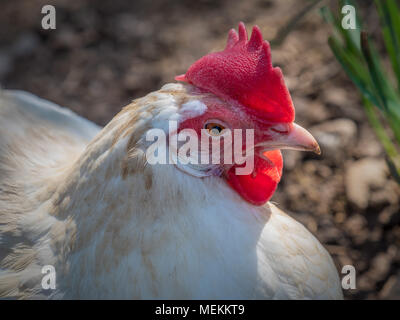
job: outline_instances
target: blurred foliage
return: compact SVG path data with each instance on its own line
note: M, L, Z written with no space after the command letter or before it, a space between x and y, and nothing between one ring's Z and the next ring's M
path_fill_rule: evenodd
M313 1L309 1L308 5L306 6L289 20L287 24L282 28L280 29L278 33L274 39L270 41L271 46L273 47L277 47L281 45L284 41L288 35L297 25L313 8L319 4L322 0L311 0Z
M321 13L325 21L333 27L333 32L328 41L332 51L349 77L359 90L362 96L363 105L369 121L385 150L390 170L396 180L400 185L400 154L399 150L400 142L400 12L395 0L375 0L375 6L379 14L380 24L386 51L383 55L379 54L373 42L364 28L360 16L356 13L356 29L346 29L342 27L342 20L345 15L341 11L344 5L352 5L358 14L357 6L350 0L339 0L339 11L337 15L327 6L321 8ZM382 62L386 59L390 60L392 68L384 69Z

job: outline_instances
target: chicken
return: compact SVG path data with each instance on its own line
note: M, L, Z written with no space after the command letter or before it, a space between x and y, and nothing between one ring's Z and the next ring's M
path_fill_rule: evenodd
M168 84L123 108L103 129L68 110L24 92L3 90L0 95L0 297L24 299L40 298L57 299L115 299L175 298L182 299L342 299L342 294L338 274L330 256L317 239L300 224L268 201L274 192L281 177L283 164L280 149L319 151L318 144L307 131L294 123L294 108L280 69L272 66L268 41L263 40L259 28L255 26L249 41L244 24L240 22L238 32L231 30L225 50L207 55L193 64L184 75L176 77L177 82ZM245 174L238 171L244 163L185 163L179 159L168 163L152 163L149 151L156 139L148 139L149 133L162 130L169 138L186 129L199 136L205 132L212 138L220 136L230 137L235 129L252 130L254 135L253 158L253 170ZM53 266L55 285L50 288L43 285L45 266ZM172 153L170 139L167 144L158 143L158 155ZM176 121L176 130L169 124ZM239 152L249 149L245 144Z

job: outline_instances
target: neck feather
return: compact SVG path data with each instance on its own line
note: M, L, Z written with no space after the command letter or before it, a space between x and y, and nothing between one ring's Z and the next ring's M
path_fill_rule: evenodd
M216 250L222 249L216 242L223 246L226 241L235 241L236 236L241 237L241 245L253 246L267 218L260 213L259 209L246 203L218 177L196 178L181 172L173 165L148 165L143 151L145 132L167 118L173 116L187 96L185 85L171 85L134 102L123 109L98 135L89 145L81 157L67 171L52 198L52 212L57 219L69 221L71 232L66 243L58 243L60 254L58 261L64 277L66 295L86 297L93 293L93 287L109 288L118 284L123 285L129 277L133 281L144 281L148 276L154 280L144 283L154 283L164 272L174 268L180 257L165 264L166 271L154 267L155 260L176 253L182 243L190 242L191 236L198 242L205 236L210 238L207 243ZM141 291L133 286L128 294L116 288L115 291L135 297L157 296L155 285ZM109 273L121 274L121 279L110 280ZM132 270L133 265L141 266L147 270ZM69 287L80 292L69 292ZM236 232L235 239L231 232Z

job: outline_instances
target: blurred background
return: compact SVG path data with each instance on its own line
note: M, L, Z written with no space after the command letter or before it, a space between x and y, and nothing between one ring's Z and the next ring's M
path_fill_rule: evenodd
M354 265L357 273L357 288L343 291L347 299L400 299L400 188L389 174L383 150L368 122L361 104L359 92L348 78L333 55L327 43L331 29L319 15L318 6L305 10L311 3L306 0L186 0L182 1L64 0L0 0L0 83L3 87L25 90L69 108L100 125L106 124L121 108L132 100L160 88L162 84L173 81L174 76L185 72L190 64L207 53L223 49L229 28L237 28L238 21L244 21L249 31L255 23L259 26L265 38L273 41L272 58L274 65L281 67L294 102L297 122L312 132L322 147L322 157L299 152L285 152L284 176L272 200L301 222L322 242L333 257L340 273L343 265ZM380 49L379 19L372 1L359 1L359 6L367 23L368 29L376 38ZM47 3L56 7L57 30L43 30L41 9ZM291 21L296 23L285 38L282 31Z

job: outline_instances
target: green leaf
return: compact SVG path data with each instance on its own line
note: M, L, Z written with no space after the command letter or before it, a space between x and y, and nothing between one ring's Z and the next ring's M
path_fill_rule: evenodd
M400 184L400 173L398 161L397 162L397 166L396 164L392 159L388 158L386 158L387 163L390 171L391 176L393 177L398 184Z
M355 12L356 14L356 29L344 29L341 24L341 23L337 26L342 34L345 40L348 47L354 54L361 55L360 34L362 25L356 10ZM342 9L345 5L350 5L354 7L355 8L356 7L353 1L349 0L342 0L340 1L339 2L339 17L343 16L341 11Z
M400 142L400 100L391 84L388 80L383 71L379 59L379 57L374 48L370 47L367 32L362 32L361 37L361 44L363 53L371 76L372 82L378 95L379 102L383 106L383 110L393 131L398 142Z
M373 106L367 99L363 98L363 105L369 122L374 131L381 143L384 148L387 157L386 158L391 174L396 181L400 184L400 154L398 153L396 148L387 134L378 116L375 111Z
M375 105L379 106L380 104L375 92L373 92L372 82L371 82L368 70L361 60L356 57L349 52L342 48L340 43L335 37L330 37L328 42L335 56L340 63L347 74L354 83L360 90L365 97Z
M321 9L321 14L326 22L332 26L333 34L328 41L332 51L353 83L357 86L362 95L363 105L369 122L385 150L387 161L393 177L400 183L400 155L399 151L400 143L400 54L400 12L394 0L375 0L381 16L385 44L392 64L393 70L398 82L397 89L391 82L387 71L383 67L380 57L373 43L369 41L367 33L361 31L361 19L357 16L356 30L342 28L340 19L343 15L340 10L347 4L354 6L354 2L350 0L339 0L339 15L335 17L329 8L325 7ZM388 124L395 137L388 135L385 128ZM380 109L382 117L378 113L374 106ZM382 121L383 117L387 121Z
M368 99L362 98L363 105L369 122L370 124L384 148L386 153L387 153L388 157L392 158L397 156L398 154L395 146L392 142L388 135L387 135L383 126L380 122L380 120L374 109L373 105Z
M375 0L376 7L377 6L383 28L382 29L385 45L387 49L393 68L395 74L397 79L397 88L400 92L400 13L395 1L393 0L379 1L381 0Z

